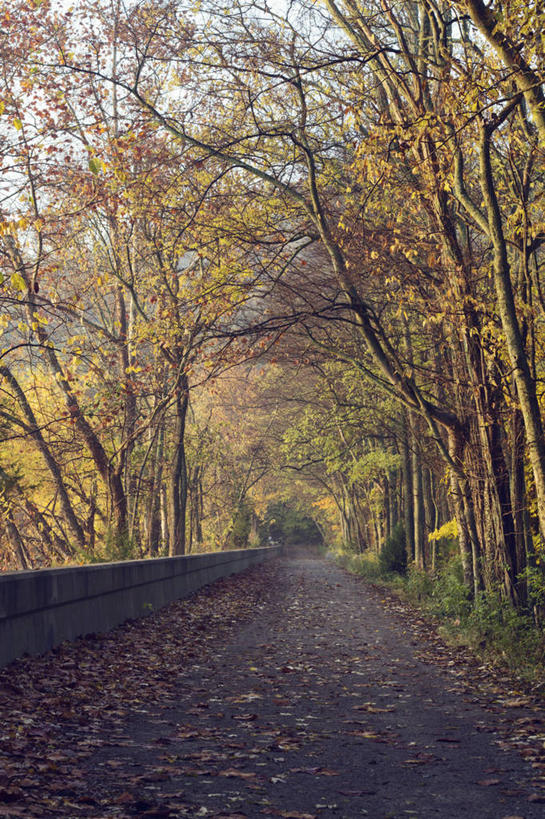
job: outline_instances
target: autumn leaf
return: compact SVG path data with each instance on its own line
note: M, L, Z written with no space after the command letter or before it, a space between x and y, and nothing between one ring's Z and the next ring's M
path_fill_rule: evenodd
M13 288L21 292L26 291L26 285L24 279L19 273L15 273L10 276L10 281Z
M219 772L219 775L231 778L252 779L256 777L256 774L252 772L246 772L235 769L227 769Z
M94 175L98 175L101 169L101 165L100 161L95 158L91 157L88 162L88 165L89 169Z

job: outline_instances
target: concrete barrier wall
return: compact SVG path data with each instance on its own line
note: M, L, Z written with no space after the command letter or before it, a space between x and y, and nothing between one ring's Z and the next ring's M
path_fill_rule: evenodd
M127 620L143 616L175 600L183 598L215 580L239 572L280 553L280 547L229 551L177 557L130 561L0 574L0 668L25 653L40 654L64 641L84 634L109 630Z

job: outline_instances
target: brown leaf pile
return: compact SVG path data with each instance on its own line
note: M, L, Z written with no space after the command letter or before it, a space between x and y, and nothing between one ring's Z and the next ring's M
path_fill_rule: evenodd
M219 581L195 594L189 599L176 602L145 618L128 622L111 632L90 635L62 645L41 656L19 659L0 671L0 817L99 816L94 796L84 794L84 774L81 767L85 759L108 741L109 732L132 712L148 702L175 700L181 668L207 655L228 634L234 625L249 618L274 587L271 576L275 567L268 565Z

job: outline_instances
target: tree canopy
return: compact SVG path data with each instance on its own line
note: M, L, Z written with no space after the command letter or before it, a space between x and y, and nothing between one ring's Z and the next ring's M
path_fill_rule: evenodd
M0 3L1 321L1 556L3 568L244 546L261 541L282 524L355 550L378 552L402 526L408 561L431 571L441 556L441 531L458 553L471 594L496 587L517 607L528 604L527 571L540 578L545 528L545 441L543 425L544 97L543 9L537 4L445 0L256 2L84 0L73 7L52 0Z

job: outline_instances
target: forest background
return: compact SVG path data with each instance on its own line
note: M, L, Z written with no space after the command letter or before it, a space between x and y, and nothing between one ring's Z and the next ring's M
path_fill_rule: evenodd
M422 0L294 0L290 3L81 0L71 6L50 0L0 2L0 265L1 331L0 570L247 546L281 537L323 540L355 554L382 554L386 565L403 572L407 561L420 576L449 576L467 607L487 593L539 620L545 599L545 442L543 422L545 116L543 3Z

